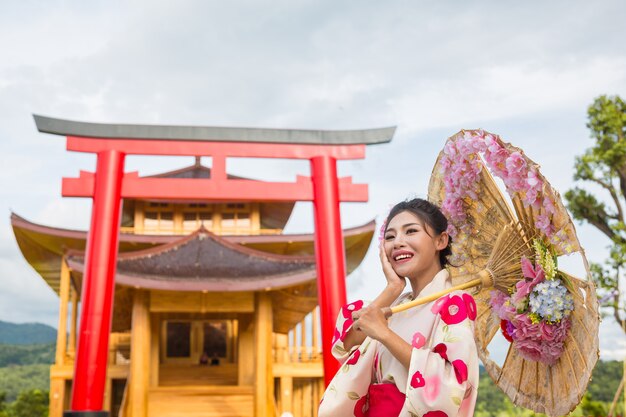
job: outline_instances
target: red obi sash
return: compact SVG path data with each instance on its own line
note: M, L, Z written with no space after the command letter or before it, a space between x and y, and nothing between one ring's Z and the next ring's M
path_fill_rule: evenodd
M369 407L363 417L395 417L399 416L405 401L406 395L400 392L394 383L383 383L381 384L370 384L368 391L368 403Z

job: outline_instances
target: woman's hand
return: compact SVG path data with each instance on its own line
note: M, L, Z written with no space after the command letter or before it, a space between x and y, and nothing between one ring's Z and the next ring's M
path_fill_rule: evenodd
M352 314L354 322L353 329L361 332L364 336L368 336L382 343L397 360L408 370L410 366L412 351L412 346L404 340L392 330L388 327L388 323L383 310L370 305Z
M403 291L406 285L406 279L400 276L394 271L392 266L385 251L384 247L384 243L381 243L379 253L380 258L382 267L385 277L387 281L387 285L397 291L398 291L398 295Z
M380 251L380 258L384 274L388 284L372 303L367 307L357 312L353 313L353 317L357 317L358 320L354 323L352 328L346 335L344 339L344 347L348 350L357 345L363 342L366 336L370 336L376 340L390 332L385 317L380 309L391 306L394 301L400 296L406 285L406 280L395 273L384 250L384 245L381 244ZM358 322L364 314L367 314L360 326Z
M381 341L386 338L391 331L388 326L387 320L380 308L372 306L368 306L352 314L353 320L354 320L353 329L361 331L364 335L376 340Z

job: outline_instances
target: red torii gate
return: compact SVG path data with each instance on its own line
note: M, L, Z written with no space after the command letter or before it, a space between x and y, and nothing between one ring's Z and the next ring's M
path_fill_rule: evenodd
M68 197L93 197L93 204L86 253L81 309L71 402L71 411L65 412L65 416L109 416L102 409L106 376L108 344L111 322L121 205L122 198L221 201L314 201L315 247L318 275L317 284L321 318L324 373L326 385L338 369L338 364L330 354L335 316L346 301L345 278L345 258L338 202L366 202L368 193L366 184L353 184L350 177L337 178L336 160L365 158L365 145L390 142L396 127L364 130L330 131L174 126L102 124L69 121L34 115L38 131L67 137L67 150L97 154L96 173L80 171L79 178L63 178L62 195ZM127 154L182 156L212 156L211 179L143 178L136 172L124 173L124 161ZM296 182L267 182L226 178L226 157L307 159L311 161L311 177L297 176Z

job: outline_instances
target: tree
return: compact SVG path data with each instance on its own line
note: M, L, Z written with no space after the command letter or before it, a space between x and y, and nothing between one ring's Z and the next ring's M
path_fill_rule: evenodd
M10 405L10 415L16 417L48 417L49 392L36 389L21 392L16 401Z
M626 222L624 206L626 202L626 103L618 96L599 96L588 109L588 126L595 144L586 150L584 154L576 158L574 180L587 184L592 184L602 192L604 197L598 198L590 192L577 186L565 193L568 207L575 219L591 224L611 240L609 258L602 264L595 263L591 265L592 276L598 288L602 306L608 310L620 325L625 317L625 306L621 297L620 275L626 264Z
M0 391L0 417L8 417L7 407L6 400L6 393L2 391Z
M593 400L592 395L588 392L584 394L584 395L580 404L580 408L582 412L582 415L586 416L597 417L601 417L606 416L607 411L604 406L602 402L597 401Z

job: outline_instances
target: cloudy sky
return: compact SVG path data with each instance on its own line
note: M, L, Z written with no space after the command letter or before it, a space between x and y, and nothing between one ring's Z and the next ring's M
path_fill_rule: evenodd
M370 186L370 202L342 205L343 224L348 228L384 215L390 204L411 196L425 197L430 171L444 140L462 128L484 128L521 147L543 167L542 172L561 193L571 187L574 158L592 144L586 125L586 107L601 93L626 97L626 28L623 23L626 7L623 1L592 2L575 0L546 2L311 1L25 1L0 4L0 203L5 217L0 226L0 319L17 322L40 321L56 326L58 298L25 262L16 245L8 219L11 211L38 223L85 230L89 222L90 200L60 198L61 177L76 176L80 170L94 170L95 156L65 152L64 138L37 133L31 113L84 121L118 123L140 123L328 129L358 129L393 125L398 128L392 143L368 148L366 160L339 163L340 172ZM227 165L230 173L270 180L289 180L310 171L307 162L233 160ZM349 297L374 297L383 285L374 247L348 282ZM192 159L128 157L126 169L151 174L188 165ZM601 326L601 354L604 359L624 358L626 340L609 318ZM591 261L603 261L608 243L594 228L579 225L579 237ZM299 203L287 228L290 232L313 231L311 204ZM580 264L568 262L571 271L581 273Z

